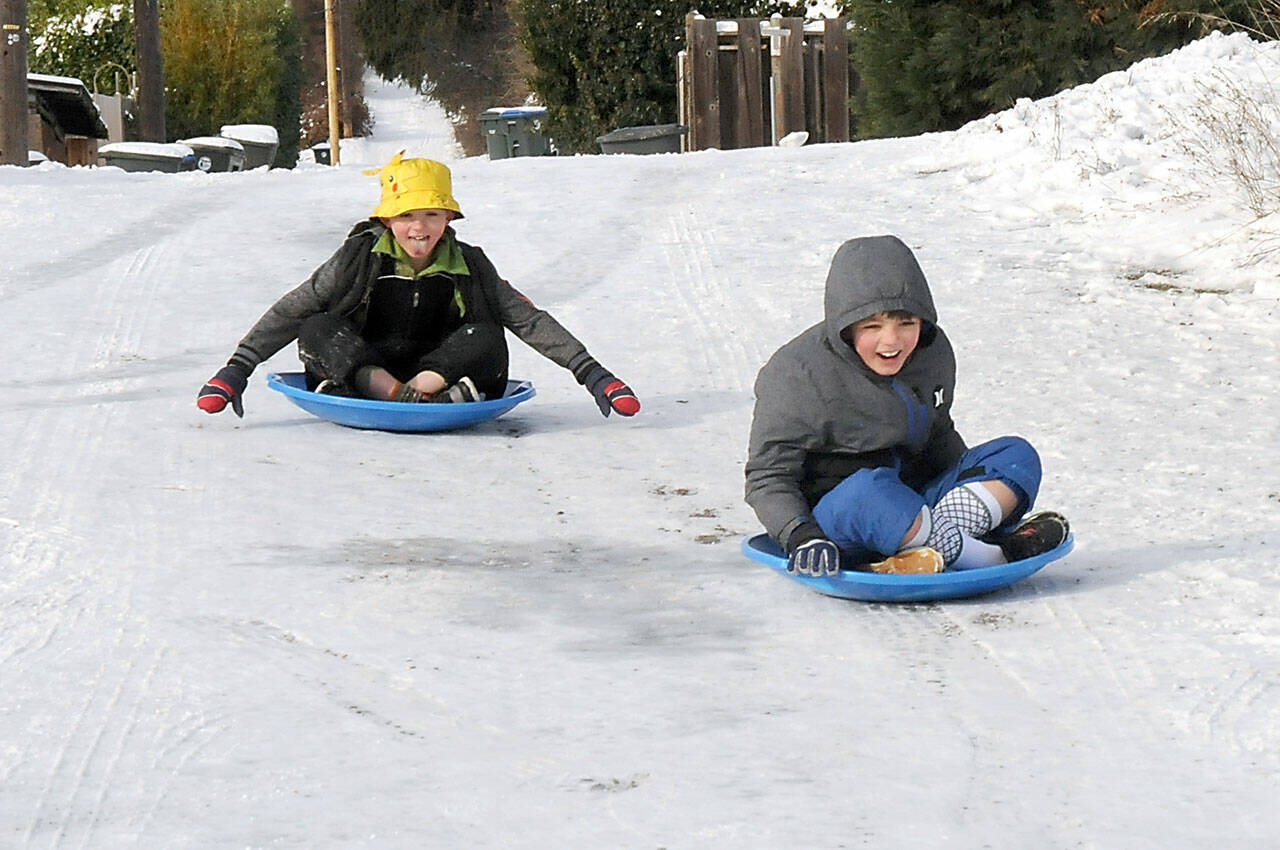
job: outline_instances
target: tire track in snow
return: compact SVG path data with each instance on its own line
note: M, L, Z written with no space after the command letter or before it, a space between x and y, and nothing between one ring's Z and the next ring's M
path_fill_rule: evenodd
M29 730L6 772L6 781L27 791L11 797L10 817L24 811L26 846L95 847L111 844L104 832L119 836L122 815L146 829L184 763L218 733L185 711L177 724L170 720L178 703L153 688L157 676L172 680L165 647L156 647L133 604L138 572L163 561L165 543L155 523L134 523L126 503L106 501L119 516L122 539L106 542L76 534L83 502L95 506L103 496L92 487L108 487L123 474L118 464L134 450L117 445L114 436L137 407L112 402L141 377L121 367L153 329L157 295L172 276L164 274L173 239L150 242L79 277L94 290L76 302L80 312L58 317L78 331L59 336L57 365L79 378L51 385L37 381L14 390L21 412L0 412L0 432L17 462L4 467L5 496L0 498L1 533L11 566L0 586L0 601L29 610L28 616L14 617L0 647L0 670L9 686L4 705L17 716L32 715L27 706L47 706L28 720ZM110 812L113 797L132 801ZM91 410L67 409L71 403Z
M150 316L161 277L157 272L164 251L162 244L150 243L122 259L107 266L107 275L110 285L100 289L93 309L94 315L104 315L113 317L102 335L98 339L92 357L91 368L100 369L109 366L117 356L136 352L138 342ZM128 304L124 309L119 309L119 304ZM121 297L127 290L128 298Z
M121 671L100 668L83 703L76 710L74 724L47 773L24 837L28 847L48 830L51 847L92 847L94 832L106 795L119 776L118 768L125 741L135 726L143 689L136 684L135 665L131 657Z
M1224 741L1237 753L1253 753L1275 757L1277 730L1280 726L1280 685L1271 677L1264 677L1256 668L1245 671L1234 671L1225 685L1198 703L1192 710L1192 716L1197 719L1207 737Z
M676 206L665 223L666 229L661 245L667 260L671 289L678 298L685 327L693 327L697 335L696 345L685 346L686 350L696 349L705 364L705 371L718 389L748 390L763 359L761 348L748 336L752 325L745 313L741 300L733 294L727 275L736 266L720 255L692 207Z

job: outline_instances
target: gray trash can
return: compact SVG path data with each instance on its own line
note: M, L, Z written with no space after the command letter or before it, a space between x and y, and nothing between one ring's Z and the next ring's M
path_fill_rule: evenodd
M206 136L180 140L180 144L185 144L193 150L196 158L196 169L208 172L234 172L244 170L245 152L243 146L235 140L219 136Z
M270 166L274 159L278 145L278 134L274 126L258 124L242 124L240 125L225 125L220 128L220 136L240 142L245 154L244 169L248 170L262 166Z
M172 173L195 170L196 166L196 158L193 150L188 145L177 143L132 142L116 142L101 146L98 151L99 156L107 166L114 166L130 172L146 172L150 171Z
M677 124L656 125L627 127L616 129L596 139L604 154L635 154L680 153L681 138L688 132L688 126Z
M551 155L552 151L550 141L543 131L543 125L548 113L545 107L500 107L488 109L477 118L486 138L488 155L491 160L515 157Z

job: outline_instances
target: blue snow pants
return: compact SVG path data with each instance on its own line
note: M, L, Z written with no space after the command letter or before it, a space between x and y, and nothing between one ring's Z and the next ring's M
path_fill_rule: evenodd
M826 534L849 558L859 562L874 560L897 551L902 539L924 506L934 507L947 492L963 484L997 479L1009 486L1019 498L1018 505L995 531L1005 531L1014 527L1035 501L1042 475L1040 459L1035 449L1022 437L1007 436L998 438L967 450L955 465L929 483L920 493L901 482L897 469L892 467L867 468L856 471L822 497L813 510L814 518Z

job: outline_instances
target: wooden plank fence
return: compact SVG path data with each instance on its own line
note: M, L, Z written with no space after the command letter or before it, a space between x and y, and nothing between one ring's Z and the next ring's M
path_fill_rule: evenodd
M772 145L794 131L807 131L810 142L834 142L850 140L849 97L848 31L846 18L806 22L801 18L710 20L692 13L686 17L686 49L678 54L677 67L680 122L690 128L684 142L684 150L729 149Z

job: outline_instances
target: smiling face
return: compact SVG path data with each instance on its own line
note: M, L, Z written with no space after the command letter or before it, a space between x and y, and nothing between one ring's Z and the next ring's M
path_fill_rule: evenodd
M897 311L893 313L879 313L856 322L846 330L843 336L872 371L883 376L894 376L901 370L919 343L922 326L920 317Z
M380 219L390 229L397 242L407 255L415 270L420 271L428 265L430 259L446 228L454 216L453 212L443 209L417 209L406 211L393 217Z

